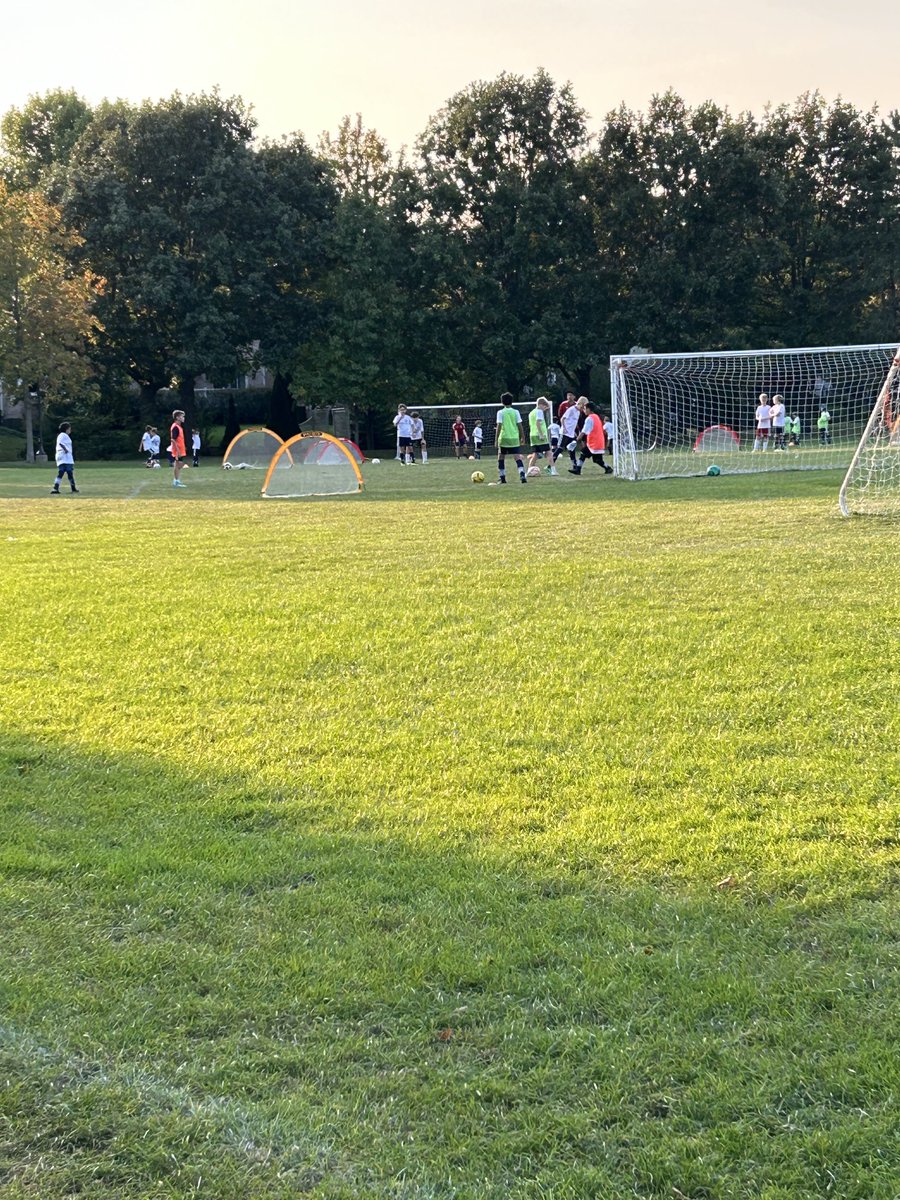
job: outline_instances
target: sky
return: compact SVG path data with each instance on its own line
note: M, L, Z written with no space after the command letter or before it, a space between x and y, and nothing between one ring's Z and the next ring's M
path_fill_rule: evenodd
M818 90L830 101L840 96L864 110L876 105L883 114L900 107L900 76L891 61L896 29L896 0L762 0L736 5L726 0L592 0L293 0L96 0L74 7L69 0L11 1L2 25L6 51L0 71L0 114L54 88L71 88L93 104L106 97L138 101L218 89L226 96L239 95L252 107L260 136L275 138L300 131L314 145L322 131L334 132L345 115L361 114L365 126L378 132L393 151L412 144L448 99L476 80L491 80L502 72L529 77L543 67L558 84L570 83L593 131L599 129L606 114L621 103L645 111L652 96L672 86L691 106L709 98L732 110L761 114L766 104L790 103L804 92Z

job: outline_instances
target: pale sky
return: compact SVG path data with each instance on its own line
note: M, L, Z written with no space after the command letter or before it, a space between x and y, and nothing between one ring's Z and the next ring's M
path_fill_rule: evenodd
M897 0L758 0L735 8L728 0L530 0L312 0L144 0L96 0L74 7L69 0L7 0L3 23L5 52L0 70L0 113L54 87L72 88L93 104L104 97L137 101L218 88L251 104L262 136L274 137L300 130L313 145L323 130L334 131L344 115L361 113L365 125L381 134L393 150L412 144L444 102L476 79L492 79L504 71L529 77L542 66L559 85L569 81L593 131L619 102L643 111L654 93L673 87L691 105L710 98L736 112L747 108L760 115L766 103L792 102L801 93L818 89L830 101L840 96L865 110L876 103L883 114L900 106L900 82L891 51L897 32Z

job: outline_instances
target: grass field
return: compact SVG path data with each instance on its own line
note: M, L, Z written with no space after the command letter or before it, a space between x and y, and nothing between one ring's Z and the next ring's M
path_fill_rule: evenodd
M0 1194L3 1200L89 1198L581 1200L627 1197L703 1200L894 1200L900 1193L900 989L900 833L897 683L900 528L837 517L838 473L820 472L631 484L600 477L474 488L467 463L368 467L362 496L315 502L260 501L258 472L187 471L185 492L138 466L78 466L79 496L47 497L52 469L0 468L0 809Z

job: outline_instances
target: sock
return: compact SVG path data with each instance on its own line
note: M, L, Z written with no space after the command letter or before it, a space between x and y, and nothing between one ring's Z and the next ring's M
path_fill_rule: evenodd
M423 451L422 454L422 465L427 464L428 460L428 456L427 451Z

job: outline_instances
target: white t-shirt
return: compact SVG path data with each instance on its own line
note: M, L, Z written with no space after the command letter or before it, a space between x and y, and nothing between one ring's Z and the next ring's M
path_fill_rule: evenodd
M608 443L612 440L614 431L612 421L608 420L604 422L604 429L606 437Z
M773 403L771 406L771 419L774 427L784 427L785 423L786 410L784 405L779 403Z
M141 446L142 451L150 452L151 448L151 436L149 432L145 431L142 435Z
M557 441L559 440L561 431L559 423L555 420L550 423L549 429L551 440L555 439Z
M196 451L200 449L201 445L201 441L199 433L193 432L191 440L192 450Z
M477 446L483 444L483 431L480 424L474 427L472 433L473 444Z
M575 405L571 405L564 413L562 419L562 427L564 436L569 439L574 438L578 422L581 415L581 410Z
M412 438L412 428L413 424L411 418L407 413L401 414L398 413L393 422L400 437Z
M424 421L421 417L417 419L411 419L412 430L411 437L415 440L419 440L423 438L424 434Z
M769 430L771 426L771 406L767 404L759 404L756 411L757 428Z
M160 450L160 438L159 434L150 435L149 444L149 449L152 454L158 455Z
M57 436L55 457L57 465L74 465L73 448L70 436L65 432L60 432Z

